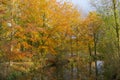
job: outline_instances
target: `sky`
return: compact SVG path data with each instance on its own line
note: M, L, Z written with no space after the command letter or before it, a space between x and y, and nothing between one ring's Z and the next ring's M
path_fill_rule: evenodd
M82 14L83 16L87 15L91 10L92 12L92 8L90 4L89 0L71 0L76 7L78 7L78 10L79 8L81 12L82 10Z

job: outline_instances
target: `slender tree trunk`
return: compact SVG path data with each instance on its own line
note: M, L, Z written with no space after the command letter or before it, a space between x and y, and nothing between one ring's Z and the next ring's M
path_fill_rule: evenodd
M92 69L91 71L92 67L91 63L92 65L91 58L92 53L90 44L88 44L89 52L90 57L89 66L89 75L90 77L92 73Z
M94 80L97 80L98 75L97 64L97 58L96 60L97 54L97 44L96 33L94 33L94 49L95 61L95 75L96 79Z
M77 72L77 77L79 80L79 47L78 43L79 45L78 40L78 35L76 38L76 45L77 51L76 49L77 59L77 66L76 64Z
M12 17L10 25L11 24L9 27L11 28L10 39L10 57L12 55L13 47L12 41L13 39L14 28L15 24L14 26L14 19L13 21L14 17L13 13L14 15L15 2L16 1L12 1L11 4L11 19ZM9 66L11 66L11 59L9 59Z
M45 59L46 53L44 49L42 47L41 51L41 55L42 59L41 64L43 66L45 66ZM47 27L45 23L46 21L46 13L44 11L43 16L43 24L42 25L45 30L46 30L46 26ZM41 46L45 46L45 43L46 41L42 39L41 42ZM42 38L46 36L46 35L47 34L43 33L41 34Z
M115 27L116 33L117 43L116 41L117 45L117 51L119 58L120 56L120 45L119 40L120 42L119 37L119 24L117 18L118 20L117 13L117 3L116 5L117 1L116 0L112 0L113 4L114 17L115 21Z
M73 40L72 42L72 37L71 35L71 40L70 44L71 48L71 58L73 55L73 49L72 44Z
M71 59L73 56L73 46L72 48L73 44L72 36L70 36L70 40L71 38L70 42L71 52ZM71 64L71 80L73 80L73 61Z

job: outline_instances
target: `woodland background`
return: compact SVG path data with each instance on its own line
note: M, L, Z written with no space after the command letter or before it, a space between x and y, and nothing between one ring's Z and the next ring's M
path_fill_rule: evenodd
M59 67L67 67L71 76L72 76L70 80L119 80L120 78L120 22L120 0L90 0L92 7L96 8L85 17L81 16L81 11L77 8L70 2L59 0L60 1L52 0L0 0L0 70L0 80L68 80L68 79L64 78L60 79L60 77L52 77L48 75L52 74L47 72L48 67L54 67L48 72L53 72ZM59 71L55 71L59 73L58 76L61 72L63 76L67 74ZM47 74L48 78L47 79L42 75L43 73ZM102 62L102 66L98 66L98 62ZM34 79L33 79L34 75L41 74ZM47 67L47 70L43 70L46 69Z

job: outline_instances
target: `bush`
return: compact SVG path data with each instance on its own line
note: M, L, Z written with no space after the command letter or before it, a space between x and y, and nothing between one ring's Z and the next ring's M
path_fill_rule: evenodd
M15 71L11 73L7 78L7 80L17 80L17 78L23 75L23 72Z

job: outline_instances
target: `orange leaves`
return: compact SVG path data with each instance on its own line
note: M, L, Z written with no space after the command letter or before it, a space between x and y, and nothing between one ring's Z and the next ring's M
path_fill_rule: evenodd
M25 30L20 26L15 26L15 29L20 32L23 32Z
M14 46L13 51L24 53L25 52L30 52L30 49L32 54L34 50L37 50L36 53L39 53L43 51L43 53L47 53L56 54L57 51L55 51L56 47L57 47L63 43L60 43L61 39L65 39L65 37L69 38L67 40L71 39L70 38L70 36L74 35L74 27L78 26L78 24L80 21L80 15L79 11L75 8L73 6L71 3L67 3L59 2L55 0L26 0L22 1L16 1L15 5L18 5L16 9L14 9L18 11L19 12L15 15L20 15L16 18L12 20L17 20L14 22L14 26L15 25L13 29L14 33L12 36L11 42L16 40L17 42ZM11 45L13 45L12 42ZM10 34L9 32L8 34Z
M49 46L39 46L38 50L39 49L40 51L41 49L47 52L48 53L56 55L57 54L55 50L53 49L55 48L51 46L53 45Z
M83 45L88 47L88 43L92 48L94 45L94 38L96 37L93 35L99 33L101 24L102 24L102 21L99 15L95 12L90 12L88 16L84 19L82 25L81 23L82 27L80 27L81 32L80 33L80 37L82 41L83 39Z
M95 12L91 12L91 14L90 12L86 20L88 22L86 22L89 29L93 32L97 32L98 29L99 31L100 26L102 23L102 21L99 15Z
M50 53L54 55L56 55L57 54L55 50L53 48L49 47Z
M26 42L22 42L21 45L25 48L30 48L31 46Z
M6 31L6 36L10 36L11 39L9 39L10 41L8 42L10 47L12 46L12 48L7 47L9 46L4 46L8 48L4 49L6 54L11 53L10 56L12 56L12 58L21 58L27 56L26 54L30 54L28 53L35 54L40 53L40 52L44 54L50 53L53 54L57 54L58 51L56 50L65 50L65 51L70 49L70 47L73 48L79 49L78 46L78 45L85 47L86 47L88 43L91 43L92 45L92 40L93 36L91 32L96 31L100 28L97 27L101 24L100 17L94 12L90 13L87 18L84 19L86 20L82 20L80 12L70 3L64 2L59 2L56 0L19 0L21 1L16 0L16 1L13 6L17 5L15 9L12 9L16 12L14 14L18 15L16 19L16 17L11 20L10 23L12 23L12 27L9 27L8 29L8 25L7 25L9 21L2 22L2 26L4 26L4 30ZM10 34L13 33L12 35ZM18 14L17 12L18 10ZM76 41L76 45L75 43Z
M99 15L95 12L90 12L86 19L84 20L83 25L86 25L84 26L87 30L85 31L88 31L88 34L91 35L99 30L100 26L102 23L102 21Z
M22 52L18 51L20 52L16 51L13 51L11 56L10 54L9 56L7 57L11 59L9 60L23 60L25 58L31 58L33 55L31 53L27 52Z

